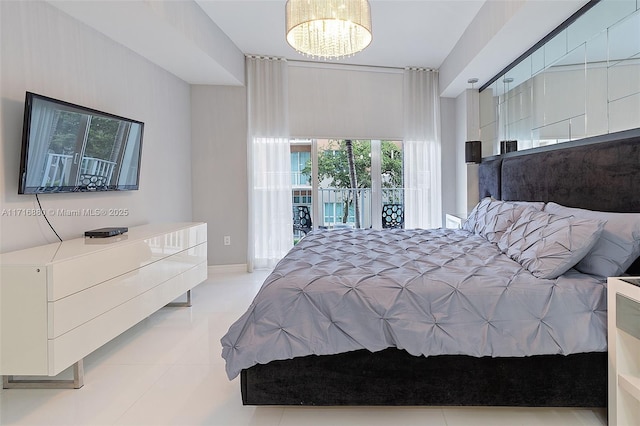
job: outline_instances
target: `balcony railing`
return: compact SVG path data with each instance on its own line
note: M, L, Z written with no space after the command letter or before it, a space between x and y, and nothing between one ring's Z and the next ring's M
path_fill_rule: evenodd
M44 175L41 184L42 187L65 186L76 184L75 179L70 181L70 173L73 163L74 155L70 155L49 153L47 159ZM80 169L81 175L100 176L104 182L109 182L112 177L116 163L110 161L89 157L83 157L81 162Z
M318 196L319 204L322 214L322 222L313 224L314 228L321 227L329 228L350 227L355 227L355 207L354 200L357 195L359 206L359 220L361 228L373 227L374 221L377 226L381 225L382 217L373 217L371 188L346 189L342 188L320 188ZM404 188L382 188L380 212L384 204L397 204L404 205ZM295 188L292 194L294 206L305 205L311 210L313 196L310 189ZM348 210L348 214L345 221L344 214Z

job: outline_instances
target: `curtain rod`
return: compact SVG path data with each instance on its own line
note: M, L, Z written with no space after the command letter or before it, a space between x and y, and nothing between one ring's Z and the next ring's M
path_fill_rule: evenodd
M294 64L298 64L315 66L324 67L346 67L376 69L381 70L379 71L386 70L400 72L406 70L413 70L430 71L434 72L438 71L437 69L424 67L420 67L410 66L404 67L384 66L372 65L354 64L322 61L300 60L288 60L289 63Z
M249 54L245 54L245 58L256 59L272 60L281 61L287 61L287 59L283 57L279 57L262 55Z
M437 72L438 70L439 69L421 67L417 67L407 66L409 67L404 67L404 70L423 71Z
M301 64L317 66L325 66L330 67L334 66L341 67L341 66L348 67L356 67L374 69L400 71L408 70L419 71L437 72L439 70L434 68L412 66L400 67L388 66L368 65L333 62L326 62L307 60L289 60L283 57L270 56L266 55L245 54L245 57L253 59L275 60L288 62L294 64Z

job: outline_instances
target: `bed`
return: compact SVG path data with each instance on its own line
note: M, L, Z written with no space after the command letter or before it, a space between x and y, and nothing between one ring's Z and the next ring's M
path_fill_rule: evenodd
M482 162L479 173L481 199L463 230L346 230L311 233L294 248L267 279L250 307L221 340L229 378L240 375L243 403L251 405L481 405L606 407L607 389L606 316L606 276L595 275L604 260L595 256L603 235L616 221L631 226L630 253L616 265L632 272L640 241L640 225L635 235L636 215L618 216L622 213L640 212L640 131L635 130L541 151L509 154ZM561 220L570 220L572 249L563 262L525 255L538 239L530 224L554 218L554 236L567 228ZM602 220L602 212L593 217L585 209L611 213Z

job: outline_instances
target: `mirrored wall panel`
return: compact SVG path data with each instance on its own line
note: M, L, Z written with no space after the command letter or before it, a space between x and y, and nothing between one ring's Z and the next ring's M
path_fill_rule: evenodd
M522 60L500 75L489 85L480 90L480 132L483 143L493 147L493 154L501 154L500 146L513 146L502 141L517 141L517 149L522 150L640 127L640 0L601 0L561 31L538 47Z

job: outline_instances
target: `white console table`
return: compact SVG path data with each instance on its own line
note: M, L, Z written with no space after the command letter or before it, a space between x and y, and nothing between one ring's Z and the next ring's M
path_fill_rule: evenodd
M608 337L609 371L608 407L609 425L636 426L640 424L640 278L608 278Z
M126 234L107 238L80 238L8 253L0 254L0 370L4 387L82 387L82 359L87 355L183 294L190 296L190 290L207 278L207 225L203 223L159 223L130 228ZM14 380L14 376L55 376L74 365L74 381Z

